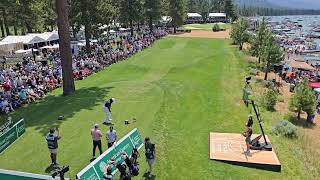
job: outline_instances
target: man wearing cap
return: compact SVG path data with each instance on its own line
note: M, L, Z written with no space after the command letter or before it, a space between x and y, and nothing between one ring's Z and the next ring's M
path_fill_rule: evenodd
M151 138L147 137L145 139L145 152L146 160L148 164L149 168L149 171L147 172L149 175L149 179L152 175L152 169L155 159L155 144L151 143L150 139Z
M107 131L106 135L108 146L108 148L112 147L115 142L117 138L117 135L115 130L113 130L113 126L110 126L110 129Z
M96 125L95 123L94 128L91 129L91 134L93 141L93 158L95 158L95 152L97 146L98 148L101 156L102 153L102 151L101 140L102 134L97 123Z
M111 120L113 119L110 119L111 107L112 103L115 103L115 98L110 98L112 99L107 100L105 104L104 103L104 108L106 115L105 123L107 124L111 124Z
M46 138L48 146L48 148L51 154L51 160L53 165L57 165L56 159L57 159L58 140L62 137L59 136L59 132L57 127L55 130L53 127L47 135ZM55 132L58 132L56 135Z

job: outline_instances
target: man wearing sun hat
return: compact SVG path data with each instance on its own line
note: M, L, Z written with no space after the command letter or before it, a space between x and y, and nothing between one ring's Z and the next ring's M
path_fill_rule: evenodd
M110 119L111 107L112 104L115 103L115 98L110 98L109 101L108 99L104 105L104 109L106 114L105 122L103 123L110 124L111 124L111 120L113 119Z

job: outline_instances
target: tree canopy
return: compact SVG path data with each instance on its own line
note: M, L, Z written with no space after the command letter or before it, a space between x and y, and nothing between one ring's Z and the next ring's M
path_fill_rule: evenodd
M248 21L244 18L240 18L238 22L232 25L231 37L233 40L234 44L239 45L239 49L242 50L243 48L244 43L248 42L249 40L249 35L248 31L249 25Z
M299 114L297 115L298 119L300 119L300 115L302 111L306 112L309 115L314 113L316 106L316 98L314 93L311 87L309 87L307 83L308 83L307 79L305 79L295 88L295 92L293 96L291 97L290 102L290 108L297 112Z

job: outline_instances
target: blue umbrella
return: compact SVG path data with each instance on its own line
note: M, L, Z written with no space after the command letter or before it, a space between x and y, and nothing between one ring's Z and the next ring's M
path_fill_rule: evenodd
M314 91L318 93L320 93L320 88L315 88Z

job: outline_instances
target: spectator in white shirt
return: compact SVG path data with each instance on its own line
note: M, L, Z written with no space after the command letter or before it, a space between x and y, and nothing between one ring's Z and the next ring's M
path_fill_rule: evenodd
M107 132L106 135L108 146L108 148L112 147L114 144L117 138L117 135L115 130L113 130L113 126L110 126L110 128Z

